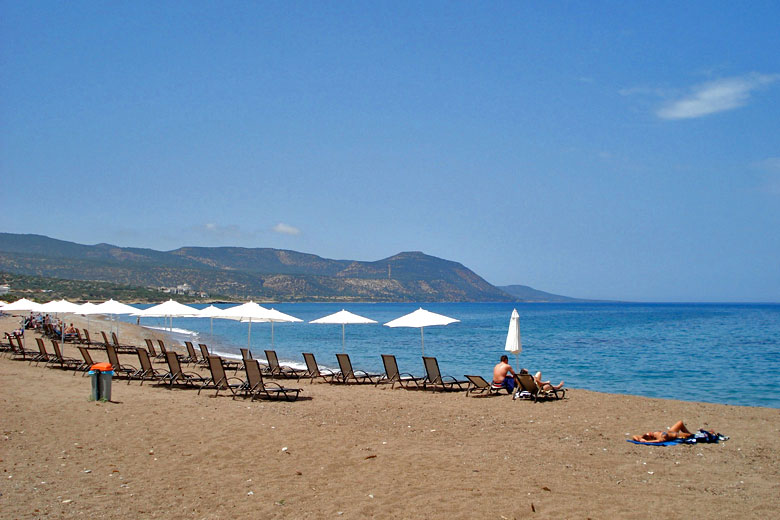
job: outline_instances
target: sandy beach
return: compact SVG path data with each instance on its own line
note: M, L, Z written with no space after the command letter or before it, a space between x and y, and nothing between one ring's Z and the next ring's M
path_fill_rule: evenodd
M536 404L507 397L468 398L462 393L434 393L375 387L287 381L282 384L305 388L299 402L251 401L187 389L169 389L115 379L112 403L89 402L89 377L0 357L0 416L2 420L0 518L185 518L208 519L259 518L643 518L661 515L666 517L773 518L780 504L780 410L720 405L605 394L570 388L566 400ZM629 435L668 427L681 418L691 429L706 428L731 436L727 443L649 448L625 442ZM164 337L131 324L121 324L120 338L142 345L144 337ZM10 331L18 322L17 318L0 318L0 331ZM89 330L97 335L105 322L93 319ZM78 358L75 346L66 345L64 355ZM123 360L137 366L137 357L124 355ZM104 352L92 351L95 359L105 360ZM28 331L27 346L35 344Z

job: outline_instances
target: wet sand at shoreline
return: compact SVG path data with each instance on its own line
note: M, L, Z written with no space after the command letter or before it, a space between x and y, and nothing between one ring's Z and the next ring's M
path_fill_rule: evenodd
M0 455L0 517L7 518L324 518L528 518L624 518L712 516L718 518L770 518L780 505L780 410L655 399L570 389L564 401L535 404L506 397L468 398L463 394L392 390L387 386L338 386L305 381L279 381L282 385L304 387L303 398L295 403L236 399L209 391L164 388L114 379L112 403L89 402L89 378L4 357L0 359L0 416L3 422ZM666 428L681 418L690 429L711 428L732 438L719 444L663 447L639 446L626 442L627 435ZM166 338L164 333L120 323L120 340L143 346L143 337ZM90 327L94 340L108 324L92 317ZM19 320L1 318L0 332L10 331ZM78 358L78 351L68 343L63 354ZM125 355L122 360L137 366L137 357ZM94 359L105 360L104 352L93 351ZM35 343L27 330L28 348Z

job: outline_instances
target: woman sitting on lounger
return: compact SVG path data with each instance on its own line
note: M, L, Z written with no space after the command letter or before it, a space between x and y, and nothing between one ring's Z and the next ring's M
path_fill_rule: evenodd
M682 420L679 421L666 431L660 431L648 432L642 435L636 435L631 438L635 441L650 443L659 443L679 439L684 439L692 436L693 435L685 426Z
M541 370L534 375L534 379L535 379L538 386L543 390L560 390L564 385L564 381L562 381L556 386L552 385L550 381L542 381L542 375Z

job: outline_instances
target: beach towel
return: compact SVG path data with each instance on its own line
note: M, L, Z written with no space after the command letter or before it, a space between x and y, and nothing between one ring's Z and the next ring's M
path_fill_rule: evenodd
M683 443L685 441L682 439L676 439L668 441L660 442L646 442L636 441L632 439L626 439L626 441L631 443L649 446L669 446Z

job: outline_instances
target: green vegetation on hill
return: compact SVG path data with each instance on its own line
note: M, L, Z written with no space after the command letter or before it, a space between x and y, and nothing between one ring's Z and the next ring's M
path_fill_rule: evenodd
M26 298L41 303L64 298L72 302L85 301L101 302L111 298L125 302L159 302L169 297L169 295L155 289L122 285L108 282L84 281L23 275L0 272L0 284L9 285L11 292L0 297L9 302L22 298ZM205 300L190 296L177 295L176 300L184 302L197 302Z
M194 290L236 299L308 301L515 301L514 297L495 287L461 264L416 252L405 252L374 262L326 259L315 255L286 250L259 248L219 247L215 248L187 247L167 252L136 248L124 248L106 244L90 246L52 239L44 236L0 233L0 270L10 273L72 280L99 281L134 287L171 287L186 283Z

